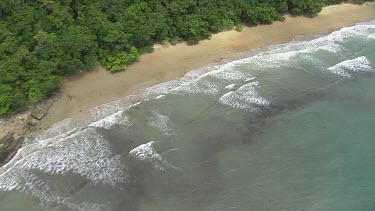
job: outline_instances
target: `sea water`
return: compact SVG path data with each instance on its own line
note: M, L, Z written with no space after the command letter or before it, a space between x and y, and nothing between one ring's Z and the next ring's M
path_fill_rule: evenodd
M191 211L218 211L225 210L268 211L273 210L298 211L375 211L375 21L341 29L327 36L317 37L269 47L240 59L224 64L213 65L192 71L180 79L168 82L149 88L129 97L93 109L82 119L68 119L37 135L28 137L22 147L12 161L0 169L0 210L64 210Z

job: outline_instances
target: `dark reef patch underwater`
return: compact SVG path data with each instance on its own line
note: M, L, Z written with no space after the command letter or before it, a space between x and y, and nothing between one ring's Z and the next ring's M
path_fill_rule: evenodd
M0 169L0 210L7 210L120 210L137 211L160 210L246 210L267 211L271 210L370 211L375 207L375 188L373 164L375 160L374 124L375 116L375 21L345 28L326 36L269 47L252 56L225 64L206 67L192 71L182 78L149 88L135 95L92 109L84 119L69 119L55 125L50 129L25 140L23 146L13 160Z

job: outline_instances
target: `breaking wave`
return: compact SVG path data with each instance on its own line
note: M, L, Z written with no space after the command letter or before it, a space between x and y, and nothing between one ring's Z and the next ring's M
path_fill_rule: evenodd
M362 56L357 58L349 60L346 60L335 65L335 66L329 68L327 69L336 74L347 77L351 77L350 72L362 72L373 71L373 69L370 65L370 63L368 59L364 56Z

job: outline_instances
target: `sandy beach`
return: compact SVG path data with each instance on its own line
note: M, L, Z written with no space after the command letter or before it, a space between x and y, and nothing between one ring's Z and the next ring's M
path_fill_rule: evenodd
M213 35L210 40L204 40L199 42L199 44L190 46L185 43L181 43L173 46L167 46L155 45L155 52L142 55L139 62L131 65L123 72L112 74L103 68L100 68L68 78L64 82L59 96L50 107L48 112L41 122L39 128L44 129L59 121L72 117L79 113L87 111L92 108L129 95L137 90L180 77L192 69L210 64L233 59L238 53L270 45L289 41L298 36L313 34L324 35L343 27L352 25L356 23L371 20L375 18L375 3L367 3L361 6L349 4L345 4L326 7L318 16L313 18L303 17L296 17L286 16L285 22L277 22L271 25L263 25L250 28L246 27L240 32L233 30Z

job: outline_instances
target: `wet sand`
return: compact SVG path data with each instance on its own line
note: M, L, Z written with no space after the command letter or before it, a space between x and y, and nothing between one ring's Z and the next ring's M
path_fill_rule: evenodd
M303 17L296 17L286 16L285 22L276 22L271 25L264 25L250 28L246 27L240 32L232 30L213 35L210 40L204 40L195 45L190 46L185 43L181 43L173 46L166 46L156 45L153 53L145 54L141 56L140 61L128 66L127 70L119 73L113 74L101 68L80 74L66 79L64 83L58 98L52 105L47 114L42 121L41 128L44 129L55 123L83 112L85 112L92 108L129 95L138 90L147 87L166 81L172 80L182 76L191 70L200 67L213 63L234 59L238 53L275 44L289 41L298 36L302 36L312 34L324 35L346 26L350 26L356 23L375 19L375 7L374 3L367 3L361 6L349 4L345 4L326 7L318 16L313 18Z

